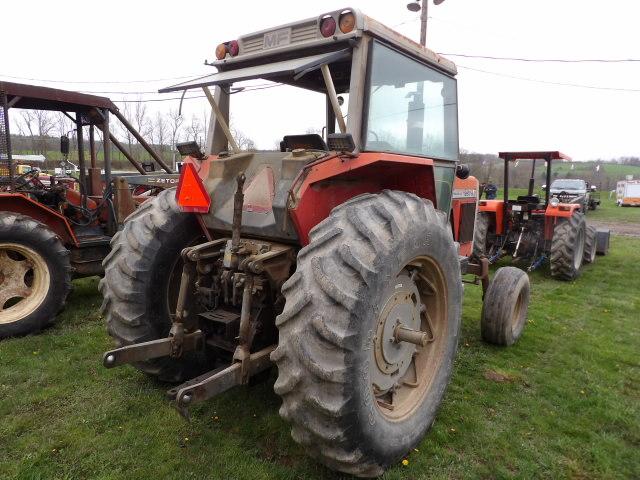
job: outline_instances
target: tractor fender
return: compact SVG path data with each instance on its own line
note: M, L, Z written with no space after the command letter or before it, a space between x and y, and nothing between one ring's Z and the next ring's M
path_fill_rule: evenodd
M495 224L496 234L500 235L504 233L504 224L503 220L504 216L504 200L481 200L478 205L478 211L490 213L495 215Z
M291 195L298 199L289 211L302 246L308 244L311 229L328 217L332 209L357 196L366 193L379 193L385 190L397 190L412 193L422 198L431 200L437 209L436 190L434 176L434 162L430 159L407 155L373 152L364 152L355 157L343 155L333 155L318 162L309 164L298 176L299 183L294 182Z
M545 229L544 234L545 240L552 240L554 228L560 218L571 218L575 212L579 211L581 205L577 204L567 204L561 203L555 206L549 204L545 211Z
M26 196L18 193L2 193L0 196L0 212L4 211L16 213L28 216L45 225L60 237L65 246L73 245L77 247L78 243L77 239L66 217L54 210L33 200Z
M549 204L547 207L545 213L545 217L555 217L568 218L572 216L574 212L580 209L580 204L563 204L561 203L555 206Z

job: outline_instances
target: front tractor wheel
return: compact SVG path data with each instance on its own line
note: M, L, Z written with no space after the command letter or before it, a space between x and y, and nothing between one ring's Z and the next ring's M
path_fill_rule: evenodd
M530 284L528 276L524 271L514 267L503 267L498 269L487 290L483 303L481 322L481 334L484 341L495 345L506 346L513 345L520 337L526 324L528 307L530 296Z
M68 294L71 288L71 269L68 251L57 236L43 224L29 217L13 213L0 213L0 338L21 335L36 332L52 323L59 312L64 306Z
M103 296L102 311L106 319L108 333L113 337L118 347L154 340L167 337L172 323L170 315L175 312L182 267L181 250L204 239L203 234L194 216L180 211L175 200L175 189L170 189L147 201L127 218L123 229L112 238L110 253L103 262L105 275L98 286ZM203 352L191 352L178 359L164 357L136 363L137 368L164 381L177 382L202 373L210 366Z
M555 226L551 244L550 259L551 275L556 278L563 280L573 280L579 276L583 261L585 248L586 228L586 223L583 213L575 212L571 217L558 219L558 223Z
M271 358L278 364L279 376L274 388L284 401L279 413L292 424L292 437L314 456L333 469L363 477L377 476L416 445L432 424L450 378L457 345L461 314L462 286L458 259L450 229L431 203L409 193L386 191L380 194L361 195L334 209L329 217L312 230L309 244L299 252L296 272L283 286L286 303L283 313L276 318L281 338Z

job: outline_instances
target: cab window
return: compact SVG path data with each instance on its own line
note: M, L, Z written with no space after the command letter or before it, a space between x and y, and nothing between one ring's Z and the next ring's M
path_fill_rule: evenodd
M367 86L368 108L366 117L365 150L372 151L384 151L413 154L436 159L458 160L457 109L457 92L455 79L437 71L401 53L378 42L372 44L370 73Z

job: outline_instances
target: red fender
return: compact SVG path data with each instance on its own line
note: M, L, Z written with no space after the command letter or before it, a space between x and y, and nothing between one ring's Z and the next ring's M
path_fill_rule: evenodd
M28 216L44 224L60 237L65 245L69 245L78 246L78 241L66 217L54 210L35 201L24 195L17 193L0 193L0 212L12 212Z

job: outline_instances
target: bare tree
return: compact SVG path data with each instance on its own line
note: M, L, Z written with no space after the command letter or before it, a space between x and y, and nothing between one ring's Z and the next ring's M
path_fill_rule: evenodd
M61 136L67 134L73 127L73 126L69 118L62 112L57 112L56 118L57 128L57 133Z
M120 124L120 129L124 138L128 145L128 150L130 154L133 154L132 150L134 139L133 135L131 133L124 125ZM133 123L133 118L131 110L129 103L125 103L124 107L121 112L127 121L131 124Z
M134 115L135 127L139 134L143 137L147 137L151 136L153 132L153 128L150 121L147 116L147 107L144 102L138 101L135 105ZM140 160L140 153L141 149L137 147L136 152L136 157Z
M203 126L199 119L198 119L194 113L191 118L191 123L187 127L187 131L188 137L197 143L202 147L203 137Z
M171 142L172 159L173 165L175 168L176 156L176 143L178 142L181 132L182 126L184 119L181 114L178 110L170 110L169 115L169 130Z
M162 113L157 112L153 126L155 141L158 146L161 153L163 152L165 147L165 143L167 139L168 131L168 126Z
M22 123L24 129L25 127L29 134L32 154L36 150L34 130L35 126L35 118L34 111L30 110L21 110L20 114L22 118Z
M238 146L241 150L246 150L250 151L252 150L256 150L256 145L253 139L249 137L243 132L235 127L230 128L233 138L235 139Z

